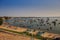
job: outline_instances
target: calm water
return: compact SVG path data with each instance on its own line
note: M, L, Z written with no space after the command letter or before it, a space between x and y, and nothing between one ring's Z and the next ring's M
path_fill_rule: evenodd
M33 17L30 18L26 17L28 18L24 17L22 18L12 18L5 21L6 22L7 22L11 25L22 27L25 27L37 29L48 30L49 32L58 33L60 34L60 17L48 17L50 18L46 17L37 17L33 18L35 17L31 18Z

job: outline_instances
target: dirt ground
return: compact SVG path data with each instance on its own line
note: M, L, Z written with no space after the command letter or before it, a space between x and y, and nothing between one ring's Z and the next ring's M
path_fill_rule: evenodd
M31 40L32 37L30 37L26 35L10 34L10 33L6 33L6 32L0 32L0 40ZM6 28L6 27L0 26L0 28L10 29L10 30L14 30L14 31L23 32L23 31L26 31L26 29L25 28L20 28L19 27L16 29L17 30L11 29L12 27L11 28ZM38 40L38 39L34 38L34 40ZM14 28L14 27L13 28Z
M9 34L4 32L0 32L0 40L31 40L31 37L24 35L18 35L16 34L12 35L14 34ZM34 40L39 40L35 38L34 38Z

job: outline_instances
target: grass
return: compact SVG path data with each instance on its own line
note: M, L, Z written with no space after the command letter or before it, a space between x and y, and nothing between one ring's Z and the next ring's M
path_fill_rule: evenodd
M14 30L9 30L1 28L0 27L0 31L3 30L10 32L17 33L18 34L22 34L22 32L12 31Z

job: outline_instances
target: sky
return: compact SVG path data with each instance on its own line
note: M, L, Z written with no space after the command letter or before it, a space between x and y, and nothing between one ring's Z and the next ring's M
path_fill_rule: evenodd
M11 16L24 17L51 17L60 16L60 0L0 0L0 16Z

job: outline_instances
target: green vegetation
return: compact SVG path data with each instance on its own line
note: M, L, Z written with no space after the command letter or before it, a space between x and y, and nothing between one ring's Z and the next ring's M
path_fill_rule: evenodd
M3 20L0 16L0 25L2 25L3 21Z
M20 32L9 30L1 28L0 27L0 32L2 30L6 31L15 33L20 34L22 34L22 32Z

